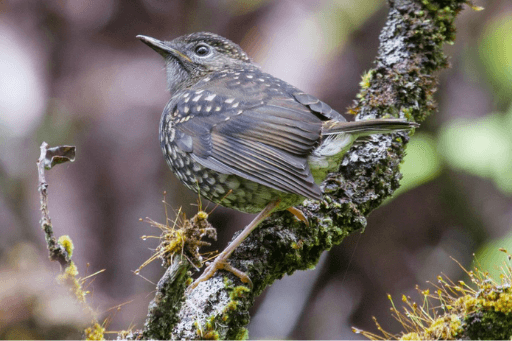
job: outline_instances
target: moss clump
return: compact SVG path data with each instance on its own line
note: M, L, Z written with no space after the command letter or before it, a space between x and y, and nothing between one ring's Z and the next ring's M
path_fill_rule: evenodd
M245 286L236 286L231 290L230 295L230 301L225 307L222 313L221 320L225 322L228 322L234 318L240 318L248 324L248 315L244 319L245 314L240 312L239 308L245 306L244 303L247 297L251 292L251 290ZM248 335L247 331L241 333L241 330L238 330L229 338L238 339L240 335Z
M176 254L183 255L187 258L190 263L197 267L201 267L202 263L202 257L199 252L199 248L203 246L208 246L211 244L201 240L206 236L216 240L216 231L207 220L208 216L206 212L200 210L192 219L186 219L185 215L181 213L181 207L176 217L172 222L168 217L165 224L159 223L149 218L139 220L144 221L155 227L159 228L162 232L160 236L142 236L142 239L155 238L160 239L160 243L156 250L155 254L140 266L136 271L138 274L142 268L154 260L161 259L165 267L170 267Z
M403 296L402 300L406 305L401 312L396 308L391 299L393 316L402 324L404 331L398 335L391 334L383 330L377 322L377 326L383 336L355 329L353 330L371 339L398 339L402 340L439 339L447 340L462 339L512 339L512 267L506 263L501 276L500 285L490 277L488 273L482 271L477 268L473 271L465 271L470 277L475 288L461 281L456 284L439 276L435 293L431 295L430 290L418 291L423 297L423 306L412 301L410 297Z
M105 328L100 325L96 322L90 327L86 328L84 332L85 334L85 339L88 340L105 340L104 336Z
M479 311L468 315L465 322L466 324L466 334L468 339L477 340L484 340L489 339L504 340L512 338L512 322L510 316L504 313L488 311L487 312Z
M58 243L63 246L66 251L68 255L68 258L71 258L73 253L74 247L73 243L71 239L68 235L64 235L60 237L59 236Z
M229 291L229 302L226 303L221 314L215 314L208 317L202 326L199 321L194 322L195 332L198 338L205 339L211 339L218 340L221 335L225 335L226 330L226 325L234 319L238 319L242 322L243 326L249 322L248 317L244 311L248 309L246 306L247 297L251 294L251 289L245 286L233 286L233 282L228 277L224 277L224 288ZM233 339L235 340L248 338L248 332L246 328L242 327L236 330L233 330L232 334L226 336L227 339Z
M77 268L74 262L70 261L69 265L68 265L62 274L57 277L60 282L68 284L75 297L80 303L85 304L87 292L82 289L82 284L81 280L77 277L79 273Z

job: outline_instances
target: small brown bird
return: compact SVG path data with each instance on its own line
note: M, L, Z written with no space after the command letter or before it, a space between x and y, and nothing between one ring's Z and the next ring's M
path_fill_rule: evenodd
M165 58L168 87L172 95L163 112L160 123L160 144L167 163L184 185L211 201L223 206L258 215L204 272L192 287L209 278L219 269L223 268L233 272L247 283L249 277L228 265L227 260L233 251L263 219L276 210L289 210L307 223L305 217L292 207L307 198L320 200L322 196L321 184L329 172L336 172L342 159L357 137L408 130L419 125L402 119L379 119L350 122L324 102L261 70L237 44L216 34L201 32L180 37L168 42L141 35L137 37Z

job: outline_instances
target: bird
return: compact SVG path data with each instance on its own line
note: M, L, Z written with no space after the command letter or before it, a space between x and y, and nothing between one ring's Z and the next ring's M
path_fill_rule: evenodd
M251 283L247 275L229 264L229 257L239 244L268 216L275 211L288 210L307 224L307 220L300 210L293 208L307 198L321 201L323 193L321 185L329 173L337 171L344 156L358 138L374 134L383 134L410 130L420 125L402 118L392 118L349 121L323 101L265 72L234 42L217 34L206 32L199 32L181 36L171 41L164 41L140 34L136 37L164 57L168 89L172 95L164 109L160 120L159 139L166 162L177 177L184 185L212 202L247 213L258 213L254 219L217 257L191 286L193 288L214 275L219 268L231 271L246 283Z

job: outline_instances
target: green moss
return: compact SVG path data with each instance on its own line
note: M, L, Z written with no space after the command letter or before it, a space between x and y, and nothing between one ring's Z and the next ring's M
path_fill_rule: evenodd
M100 325L96 322L90 327L86 328L84 332L85 336L85 340L105 340L104 336L105 328Z
M63 246L67 253L68 254L68 258L71 258L73 253L74 247L73 243L71 239L68 235L62 235L64 236L60 236L58 240L58 243Z
M247 340L249 337L248 329L244 328L240 328L234 338L236 340Z
M201 338L207 340L219 340L220 338L219 333L217 331L211 330L212 331L207 331L207 332L203 334Z
M198 320L193 323L197 337L203 339L211 339L218 340L226 331L226 325L231 322L232 322L235 317L241 325L245 325L249 322L248 318L243 318L246 314L245 312L248 308L247 298L251 293L252 290L242 285L233 287L233 281L226 276L223 281L225 289L230 292L229 296L230 300L225 306L221 314L215 314L208 317L202 326ZM248 333L246 329L242 327L240 329L230 330L233 334L225 337L229 339L248 339Z
M243 286L236 286L232 291L230 294L230 298L233 300L237 300L238 299L243 298L247 295L246 294L250 292L250 289L245 286L241 285Z
M465 321L467 325L466 330L467 339L479 340L494 339L499 339L504 340L512 338L512 319L510 315L501 312L491 311L479 311L468 315Z

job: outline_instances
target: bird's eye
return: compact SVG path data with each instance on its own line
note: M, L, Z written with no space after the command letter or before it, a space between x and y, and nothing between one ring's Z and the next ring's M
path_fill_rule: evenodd
M210 54L210 47L206 45L198 45L195 49L195 54L201 57L204 57Z

